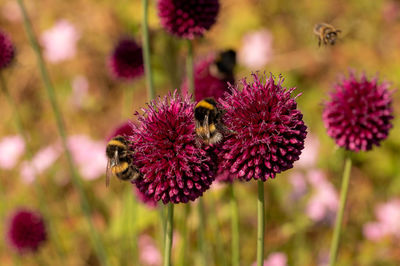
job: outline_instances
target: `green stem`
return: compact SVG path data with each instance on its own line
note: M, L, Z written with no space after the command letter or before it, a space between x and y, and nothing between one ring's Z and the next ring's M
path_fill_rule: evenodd
M59 236L55 227L52 219L48 212L48 205L44 204L46 203L45 197L44 199L45 194L41 186L39 177L34 178L34 187L40 208L41 213L45 218L49 226L49 230L54 242L57 253L62 264L64 263L65 251L61 244ZM1 89L10 105L13 111L15 118L15 122L19 133L22 137L25 143L27 157L30 161L33 157L33 152L29 144L27 135L23 125L21 116L19 112L18 107L16 103L8 90L6 82L3 76L2 72L0 72L0 85ZM35 165L33 165L33 169L35 173L35 177L39 175Z
M171 264L171 255L173 231L173 215L174 207L173 203L169 203L168 205L167 216L166 226L165 235L164 240L165 238L164 251L164 261L163 265L166 266L170 266Z
M239 266L240 264L239 233L239 219L238 204L235 196L234 189L234 184L232 183L233 184L229 184L229 188L231 205L231 216L232 222L231 226L232 234L232 265L235 266Z
M263 266L264 250L264 238L265 222L264 215L265 217L264 196L264 183L262 180L258 180L258 200L257 204L258 210L258 221L257 242L257 266Z
M91 236L95 251L102 265L108 265L106 253L104 247L91 219L91 213L89 204L85 194L82 182L74 165L67 143L67 138L62 116L61 112L57 103L53 85L51 81L44 62L40 47L34 33L24 5L23 0L18 0L19 7L23 16L25 28L31 45L36 54L38 66L40 70L42 79L46 89L56 121L57 127L61 138L61 142L64 149L67 160L68 166L70 170L73 183L79 194L81 202L81 208L84 213L89 226Z
M187 40L188 53L187 55L186 70L187 72L189 93L192 94L192 97L195 98L194 92L195 93L194 74L194 60L193 45L191 40Z
M341 227L342 223L344 210L345 208L348 191L350 175L351 168L352 162L350 157L347 157L345 164L342 180L340 200L340 203L336 219L333 237L332 239L330 253L330 260L329 265L331 266L335 265L336 261L341 231Z
M219 220L217 209L217 205L216 203L217 201L215 193L210 193L209 196L210 203L209 204L210 211L208 211L214 215L209 215L207 220L209 221L210 226L212 226L212 229L213 241L215 244L215 252L216 262L215 260L216 265L224 266L228 265L228 262L224 252L223 239L221 232L222 227Z
M199 241L201 252L201 264L204 266L208 265L207 262L207 253L205 237L205 219L204 204L203 199L204 198L200 197L198 203L199 226L198 231L199 237Z
M188 223L190 212L190 205L191 204L187 203L185 204L184 205L184 215L182 225L182 247L181 251L180 260L181 261L180 265L187 265L189 264L188 261L189 240Z
M142 0L143 13L142 28L143 55L144 65L147 87L147 91L148 99L149 101L155 98L155 92L152 71L150 53L149 35L148 26L148 0Z

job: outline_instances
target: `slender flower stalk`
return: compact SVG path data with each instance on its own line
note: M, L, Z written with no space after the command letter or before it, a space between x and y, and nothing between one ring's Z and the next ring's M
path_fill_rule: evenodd
M103 245L91 219L91 213L89 204L81 182L82 182L74 165L71 154L68 147L66 133L61 112L57 103L56 97L54 92L54 88L51 81L47 70L45 64L40 47L34 33L24 5L23 0L17 0L24 20L24 25L31 45L36 54L38 66L40 70L43 82L45 86L52 108L56 121L58 130L61 137L62 146L63 146L67 160L71 173L72 180L74 185L78 191L80 197L82 210L84 213L90 228L90 233L95 250L102 265L108 265L106 253Z
M199 222L199 230L198 228L199 236L199 245L201 250L202 256L202 265L207 265L207 258L206 253L207 255L204 233L205 235L205 225L204 206L203 199L199 198L198 206ZM194 61L193 49L193 45L191 40L186 40L188 49L187 59L186 66L188 81L189 93L194 97Z
M149 34L148 27L148 0L142 0L143 15L142 26L143 57L144 61L145 72L147 87L147 91L148 99L150 100L154 99L155 95L154 83L153 80L151 63L150 52Z
M228 261L224 253L223 238L221 235L221 225L218 218L217 205L216 203L217 201L215 193L211 193L209 196L210 201L209 202L209 209L210 207L209 213L213 213L215 215L210 215L208 218L209 223L212 228L211 229L213 237L213 241L215 244L215 253L214 253L217 259L216 262L217 265L224 266L228 265Z
M205 223L206 223L204 207L204 203L202 198L199 198L198 205L199 226L198 230L199 238L199 244L202 255L201 258L201 265L205 266L208 265L207 254L207 247L205 239Z
M169 203L167 209L168 207L167 214L167 221L165 233L165 237L164 254L164 261L163 266L168 266L172 265L171 262L171 255L173 231L173 219L174 205L173 203Z
M188 92L194 97L195 88L194 79L194 60L193 45L191 40L187 40L188 53L187 56L186 68L188 80L188 88L189 88Z
M39 182L40 178L35 178L34 182L34 186L39 203L42 208L40 210L48 224L49 228L50 234L53 237L56 250L62 264L64 263L65 251L60 241L58 234L53 225L53 221L48 214L45 202L46 202L44 196L45 194ZM0 85L1 89L12 108L15 117L15 121L17 128L25 143L27 156L30 161L34 155L29 144L28 146L28 138L24 129L21 116L16 103L12 97L7 87L7 84L0 70ZM34 165L34 170L38 175L38 172Z
M234 185L233 183L229 184L229 185L231 212L231 228L232 234L231 232L232 238L232 265L235 266L239 266L240 264L239 239L239 215L237 199L236 200L234 189Z
M263 181L259 179L258 182L258 200L257 204L258 210L258 215L257 246L257 266L263 266L264 250L264 243L265 217L264 195L264 183Z
M348 191L350 176L350 174L352 162L350 157L348 157L345 162L344 172L343 173L341 189L340 202L339 208L336 219L334 232L331 244L330 253L330 260L329 265L331 266L335 265L336 261L338 248L340 239L341 229L343 217L344 210L345 208Z
M184 204L184 214L182 226L182 246L180 262L181 265L187 265L189 264L188 259L189 246L189 242L188 221L190 213L190 204Z

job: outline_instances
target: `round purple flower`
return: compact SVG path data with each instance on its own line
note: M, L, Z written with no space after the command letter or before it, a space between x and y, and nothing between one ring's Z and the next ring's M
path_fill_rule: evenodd
M32 252L37 251L40 246L47 240L47 233L44 221L41 215L35 212L23 209L17 211L12 215L10 220L8 229L7 234L8 241L11 247L21 253Z
M323 113L323 119L328 135L333 138L338 146L357 152L361 150L366 151L372 149L373 145L379 146L381 141L385 139L388 135L389 131L392 127L391 121L393 116L391 93L388 89L389 84L385 82L378 84L377 78L373 78L370 82L363 74L359 82L351 72L348 79L343 79L341 83L336 85L333 93L331 93L331 100L326 103Z
M131 136L132 146L135 152L134 158L135 164L140 170L140 172L144 175L135 181L136 186L147 196L152 198L156 201L162 200L165 205L169 202L176 203L192 201L199 197L209 188L215 177L215 162L212 158L209 151L199 146L195 135L194 112L194 103L190 101L190 96L182 97L175 91L173 95L169 95L164 98L152 101L144 111L143 115L136 114L138 117L139 125L133 127L134 132Z
M109 64L111 73L117 78L125 79L129 80L141 76L144 72L143 60L142 53L142 49L133 39L127 38L123 38L118 42L113 51L109 59Z
M14 45L12 43L10 38L2 32L0 30L0 70L1 70L9 66L13 59L14 59L15 53Z
M223 119L225 124L233 133L227 136L222 146L223 151L221 154L223 158L221 167L227 169L239 179L248 181L253 178L265 181L269 178L274 178L276 174L293 167L294 161L298 160L302 150L307 133L302 114L297 108L296 98L292 98L291 95L295 88L287 89L282 87L283 77L276 82L272 76L266 79L264 84L258 74L253 74L253 82L242 81L243 89L241 90L237 87L231 87L231 95L227 94L225 99L219 101L226 112Z
M215 23L219 11L220 5L218 0L201 0L203 1L195 0L158 0L158 13L162 26L170 33L179 37L190 39L202 36Z
M195 89L194 93L196 102L208 97L213 97L217 99L223 96L225 92L229 92L228 82L232 84L234 83L233 76L227 79L221 79L215 76L210 73L210 67L214 62L216 56L210 56L210 57L200 61L195 65L194 74L194 79ZM182 91L184 94L188 92L188 82L186 78L182 85Z

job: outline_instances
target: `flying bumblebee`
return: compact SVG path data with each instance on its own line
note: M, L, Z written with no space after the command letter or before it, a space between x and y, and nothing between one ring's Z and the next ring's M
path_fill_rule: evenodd
M131 181L136 179L141 175L138 169L132 162L132 153L129 151L128 146L129 142L124 137L119 135L111 139L108 143L106 149L106 155L108 159L107 165L106 176L106 185L108 188L110 181L110 176L114 175L121 180L126 181Z
M320 46L321 42L325 45L334 45L338 37L338 33L342 33L340 32L342 31L335 28L331 25L326 23L319 23L314 26L314 34L318 35L319 41L318 45Z
M229 49L219 53L218 55L210 66L210 73L215 77L221 79L233 79L233 72L236 65L236 53L233 49Z
M217 143L222 140L223 136L221 132L225 129L222 123L222 119L223 111L217 107L217 103L214 98L205 98L197 103L194 110L195 122L195 131L197 136L202 140L204 144L208 145Z

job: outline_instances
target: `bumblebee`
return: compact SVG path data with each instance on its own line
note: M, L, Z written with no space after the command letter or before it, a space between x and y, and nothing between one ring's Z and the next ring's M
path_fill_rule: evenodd
M234 50L230 49L220 52L214 61L210 66L210 73L215 77L221 79L233 79L233 72L236 65L236 53Z
M223 111L217 108L217 103L214 98L205 98L197 103L194 110L195 122L195 131L197 136L202 140L204 144L208 145L217 143L222 140L223 136L221 132L224 128L221 120L222 120Z
M106 149L106 155L108 159L107 165L106 176L106 186L109 187L110 177L113 175L122 180L127 181L131 181L136 179L141 175L138 169L132 162L132 153L130 152L128 147L129 143L124 137L119 135L111 139L108 143Z
M318 35L319 41L319 46L321 45L321 41L324 45L331 44L329 45L334 45L338 37L338 33L342 32L341 31L333 27L332 25L324 23L319 23L314 26L314 34Z

